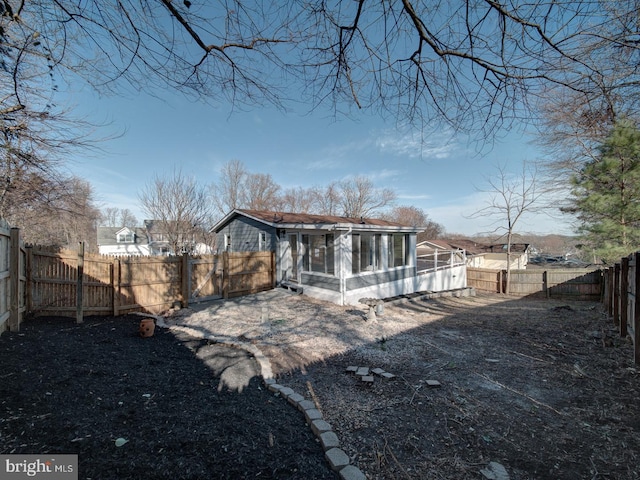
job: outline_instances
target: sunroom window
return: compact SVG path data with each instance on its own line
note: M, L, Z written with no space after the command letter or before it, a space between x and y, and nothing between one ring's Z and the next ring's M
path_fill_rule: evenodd
M409 237L408 235L399 235L389 235L389 267L396 267L403 266L408 264L408 255L409 251L408 247Z
M359 273L378 270L382 268L381 255L381 235L377 234L371 234L363 233L361 234L352 234L352 273L356 274Z
M303 264L303 270L312 272L323 273L331 275L335 275L334 234L310 235L305 235L302 235L302 242L304 247Z

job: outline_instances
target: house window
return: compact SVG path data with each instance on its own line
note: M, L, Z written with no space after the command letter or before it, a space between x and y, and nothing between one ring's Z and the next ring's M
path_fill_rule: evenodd
M408 249L409 235L389 235L388 239L389 241L389 267L397 267L407 265L408 263L409 247Z
M258 249L259 251L263 251L267 250L267 239L266 232L262 231L261 231L259 232L258 233Z
M312 272L323 273L331 275L335 274L334 234L327 234L325 235L302 235L302 242L304 247L303 264L303 270Z
M352 273L356 274L363 272L379 270L382 266L381 257L381 235L369 234L352 234Z
M232 250L231 235L229 234L225 234L224 237L224 245L225 251L231 252Z
M133 243L134 241L134 234L131 232L124 232L117 235L117 242L120 243Z

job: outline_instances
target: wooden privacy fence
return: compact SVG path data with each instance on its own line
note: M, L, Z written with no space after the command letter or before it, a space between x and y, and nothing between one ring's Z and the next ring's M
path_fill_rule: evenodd
M193 302L219 298L229 298L271 289L275 287L275 256L273 252L243 252L193 257L186 255L179 257L109 257L85 253L82 245L78 252L38 246L19 247L19 234L17 229L6 230L0 229L0 333L7 329L18 330L24 311L38 316L47 315L74 316L81 322L84 315L120 315L135 311L158 313L174 306L177 301L184 307Z
M602 270L576 269L552 269L546 270L532 269L530 270L511 270L510 294L536 296L551 298L570 297L574 299L600 301L602 289ZM477 290L498 293L506 293L506 270L496 270L467 267L467 285Z
M603 302L607 312L619 329L620 336L625 337L629 335L633 342L634 348L634 364L640 364L640 303L639 299L640 291L640 252L636 252L627 257L622 258L620 262L604 271L604 289Z
M10 228L4 220L0 220L0 334L7 330L18 330L24 313L26 309L26 253L24 247L20 244L19 232L18 228Z

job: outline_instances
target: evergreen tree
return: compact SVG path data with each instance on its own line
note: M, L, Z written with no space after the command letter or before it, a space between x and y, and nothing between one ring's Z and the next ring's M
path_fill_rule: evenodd
M618 261L623 257L640 248L640 130L629 119L616 122L611 132L599 148L599 155L585 164L580 173L572 177L572 207L568 210L575 214L580 222L579 232L593 251L594 256L609 264Z

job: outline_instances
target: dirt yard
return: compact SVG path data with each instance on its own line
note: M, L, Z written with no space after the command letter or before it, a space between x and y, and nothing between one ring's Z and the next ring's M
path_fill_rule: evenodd
M367 321L365 308L341 307L279 289L231 301L202 304L167 315L166 323L187 326L218 338L255 344L270 360L278 381L315 401L338 436L345 451L369 479L504 479L537 479L640 479L640 382L629 341L619 337L597 303L504 298L496 294L390 304L375 321ZM78 327L71 320L43 319L26 323L23 332L0 336L1 380L0 453L79 452L80 466L92 474L80 478L336 478L327 469L320 448L297 411L259 386L251 362L216 344L163 330L149 340L135 337L136 317L94 319ZM366 384L345 369L350 365L384 369L396 378ZM121 448L113 445L119 435L131 440Z
M246 300L215 304L180 320L211 333L256 343L270 359L279 382L316 401L356 465L371 479L470 479L499 478L501 465L512 479L640 479L640 377L632 359L632 344L619 336L597 303L507 298L495 295L408 302L387 306L375 322L366 321L365 309L339 307L305 297L274 292L265 293L263 301ZM397 376L392 380L377 379L369 386L345 370L348 366L380 368ZM436 380L441 386L429 387L427 380Z

